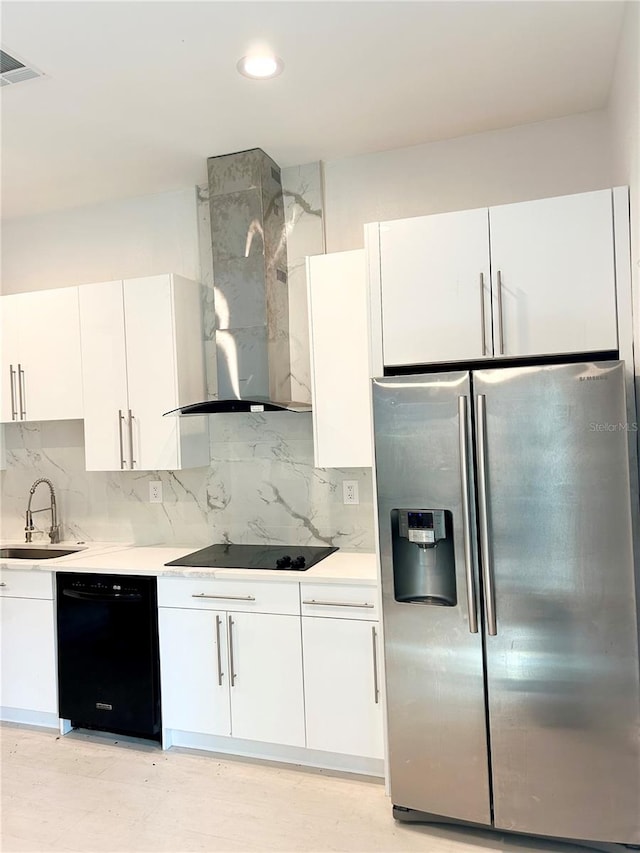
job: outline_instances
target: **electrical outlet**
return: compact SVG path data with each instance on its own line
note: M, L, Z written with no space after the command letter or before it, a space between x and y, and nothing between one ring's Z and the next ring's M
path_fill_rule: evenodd
M358 481L346 480L342 481L343 491L343 504L348 505L352 505L359 504L359 498Z
M152 503L163 503L162 485L162 481L149 481L149 501Z

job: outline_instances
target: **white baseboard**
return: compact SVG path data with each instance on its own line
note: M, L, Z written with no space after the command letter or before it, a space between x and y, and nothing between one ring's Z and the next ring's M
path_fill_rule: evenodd
M7 722L18 723L54 729L58 730L59 724L59 718L57 713L35 711L5 707L0 707L0 720Z
M294 764L311 767L378 777L384 777L384 763L382 759L331 753L322 751L276 744L271 744L235 738L193 733L179 730L163 729L163 749L168 749L174 746L245 757Z

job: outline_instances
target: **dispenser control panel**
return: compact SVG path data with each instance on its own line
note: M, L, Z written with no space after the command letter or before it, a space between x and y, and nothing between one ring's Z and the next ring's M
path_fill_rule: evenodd
M398 511L399 517L399 535L417 544L432 545L446 537L445 526L445 510L411 509L402 509Z

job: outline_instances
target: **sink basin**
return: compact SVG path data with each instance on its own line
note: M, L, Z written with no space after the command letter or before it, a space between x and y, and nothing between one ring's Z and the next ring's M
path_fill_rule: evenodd
M43 560L56 558L65 556L85 549L81 547L62 547L58 548L50 547L13 546L0 548L0 559L20 559Z

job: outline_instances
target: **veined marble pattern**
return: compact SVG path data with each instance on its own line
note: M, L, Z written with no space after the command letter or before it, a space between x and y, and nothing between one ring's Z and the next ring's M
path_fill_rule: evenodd
M305 256L321 254L324 250L323 214L320 163L315 163L282 169L283 190L288 253L289 303L289 334L290 338L292 399L304 402L311 401L310 361L306 272Z
M2 537L22 539L29 487L40 476L50 477L56 489L63 537L76 540L125 542L202 547L213 542L309 544L332 544L350 551L374 551L372 480L371 469L327 470L314 468L311 414L284 413L210 415L211 466L175 472L86 472L84 464L84 440L82 420L5 425L6 471L1 472L2 498ZM282 170L288 250L293 400L310 401L310 382L305 265L304 256L323 252L320 169L318 163ZM210 395L215 397L216 371L214 333L216 329L208 188L198 187L198 215L208 384ZM360 505L343 506L341 480L359 481ZM149 504L149 481L160 479L163 484L163 504ZM46 513L35 515L40 538L45 537ZM44 491L36 497L35 508L45 504Z
M310 364L305 256L323 253L323 217L320 163L309 164L283 169L282 174L287 250L289 303L289 332L291 363L291 399L302 402L311 402ZM216 313L214 298L209 196L208 185L197 186L199 235L204 303L205 352L207 363L208 391L211 397L217 396L215 331L216 327Z
M22 539L29 488L38 476L50 477L56 490L64 539L127 542L202 547L213 542L309 544L333 544L350 551L374 551L371 469L314 469L311 415L284 412L260 414L222 414L210 416L211 467L172 472L87 472L84 467L83 421L67 421L5 425L6 470L2 472L2 537ZM361 504L354 506L342 505L342 479L358 480ZM163 481L163 504L149 504L149 481ZM35 525L41 532L33 538L46 539L47 513L35 515ZM44 491L33 500L36 508L46 504Z

